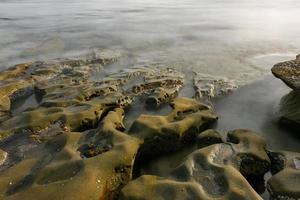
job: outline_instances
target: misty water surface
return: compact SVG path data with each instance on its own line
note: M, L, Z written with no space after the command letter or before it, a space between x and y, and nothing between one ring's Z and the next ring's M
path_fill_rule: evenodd
M78 55L89 51L93 48L104 48L120 50L136 63L157 63L175 67L179 69L190 70L217 75L225 75L242 82L255 78L259 75L269 72L270 66L263 65L260 61L261 57L269 59L276 57L276 61L286 57L293 56L299 51L300 35L300 1L295 0L167 0L63 0L0 0L0 68L5 68L20 62Z

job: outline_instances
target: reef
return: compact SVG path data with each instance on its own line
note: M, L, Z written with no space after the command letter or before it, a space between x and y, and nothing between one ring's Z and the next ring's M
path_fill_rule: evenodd
M22 199L26 200L39 199L83 199L107 200L118 199L234 199L246 200L261 199L260 195L261 191L255 186L258 181L264 185L264 177L271 171L273 176L267 180L268 191L273 199L299 199L298 179L299 163L299 153L273 152L267 149L267 143L261 136L249 130L237 129L226 134L211 129L218 118L212 107L206 104L215 98L221 97L236 89L235 83L225 78L199 74L194 77L193 88L195 93L193 98L182 97L180 91L186 87L186 74L166 66L159 66L143 64L121 69L119 61L122 57L119 53L95 52L93 54L74 59L59 59L19 64L0 72L0 199ZM194 145L195 147L185 159L166 176L139 174L139 167L162 155L174 154ZM297 106L297 93L292 93L282 101L283 113L288 105L294 113ZM298 118L294 118L288 114L282 114L289 123L298 123Z

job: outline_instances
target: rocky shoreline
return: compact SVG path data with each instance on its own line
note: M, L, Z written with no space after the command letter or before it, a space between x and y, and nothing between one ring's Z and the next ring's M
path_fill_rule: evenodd
M300 153L283 151L273 151L269 149L264 138L250 130L238 129L225 134L209 128L218 121L218 116L212 107L207 105L212 99L221 97L237 89L234 82L223 77L214 77L204 74L196 74L193 79L194 98L180 97L179 92L185 87L187 79L183 73L171 68L141 65L116 71L103 72L119 59L120 54L106 54L101 52L79 59L58 59L51 61L27 63L16 65L0 73L0 199L100 199L104 200L117 199L239 199L262 199L260 190L255 183L265 181L271 199L300 199ZM298 87L296 81L300 80L298 72L299 55L296 60L274 66L272 72L295 90L281 100L280 124L299 130ZM166 176L138 174L140 165L162 155L167 155L195 144L197 148ZM147 112L138 111L139 115L135 117L129 115L129 110L138 106L143 107ZM124 119L132 120L124 126ZM162 114L161 111L165 106L166 112ZM273 174L266 179L267 174ZM281 73L286 71L294 73Z

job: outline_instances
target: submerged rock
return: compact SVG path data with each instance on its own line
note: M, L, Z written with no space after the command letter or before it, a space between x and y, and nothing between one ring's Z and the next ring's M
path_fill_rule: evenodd
M119 199L125 200L130 199L139 199L143 200L150 199L172 199L176 200L193 199L221 199L260 200L261 198L249 184L244 176L252 175L263 176L269 169L270 161L264 149L265 145L264 140L250 131L244 130L237 130L230 133L229 140L235 143L226 143L214 144L198 150L189 155L185 161L179 166L167 177L161 177L149 175L144 175L129 183L122 190Z
M280 79L285 83L291 88L299 92L300 90L300 55L297 55L296 59L294 60L282 62L274 65L273 69L272 67L272 72L274 75L276 77Z
M268 189L271 195L271 198L275 200L293 200L300 199L300 153L282 151L284 152L272 152L269 154L272 162L272 167L271 171L273 175L268 181Z

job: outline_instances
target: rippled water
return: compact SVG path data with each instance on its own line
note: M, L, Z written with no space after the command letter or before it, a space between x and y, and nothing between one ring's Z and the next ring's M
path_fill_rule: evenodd
M77 55L88 51L92 48L99 48L120 49L135 62L159 63L185 70L192 70L212 74L229 76L240 81L250 80L258 75L268 72L271 66L263 66L253 62L253 58L271 54L290 55L299 52L300 46L300 1L296 0L182 0L87 0L0 0L0 68L5 68L13 64L25 61Z

